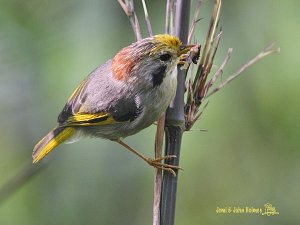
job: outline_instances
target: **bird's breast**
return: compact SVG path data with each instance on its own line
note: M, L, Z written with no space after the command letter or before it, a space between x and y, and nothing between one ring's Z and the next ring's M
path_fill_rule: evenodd
M162 113L166 111L167 108L175 97L177 84L177 73L172 74L167 74L161 84L156 86L150 92L141 93L140 99L141 109L142 107L142 112L139 118L137 119L135 128L140 130L154 123L159 117Z

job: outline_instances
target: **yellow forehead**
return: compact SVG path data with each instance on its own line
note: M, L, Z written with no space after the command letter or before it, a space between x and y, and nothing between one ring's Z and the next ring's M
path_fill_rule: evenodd
M174 49L177 51L179 50L182 44L182 42L175 36L170 35L166 34L159 34L161 35L156 35L154 36L155 40L156 40L161 43L161 44Z

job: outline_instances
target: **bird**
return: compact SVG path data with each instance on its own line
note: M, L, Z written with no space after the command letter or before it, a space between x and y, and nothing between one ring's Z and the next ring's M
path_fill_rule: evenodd
M125 137L133 135L146 128L155 122L168 107L175 96L177 84L177 65L183 62L184 56L191 50L191 45L183 45L179 38L175 36L167 34L159 34L145 38L133 43L119 51L114 57L98 67L87 76L79 85L71 95L58 117L57 126L36 144L32 152L33 163L37 163L60 144L64 142L74 142L78 140L82 137L97 137L110 140L118 143L141 158L153 167L169 171L180 168L160 162L164 159L177 156L167 156L154 159L147 157L128 145L123 140Z

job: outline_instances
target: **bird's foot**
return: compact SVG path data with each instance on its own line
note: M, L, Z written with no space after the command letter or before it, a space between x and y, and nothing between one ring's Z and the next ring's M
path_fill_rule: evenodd
M174 155L167 155L167 156L156 158L155 159L147 158L145 160L149 165L154 167L158 169L164 170L170 172L175 178L176 176L176 174L174 170L182 170L182 168L178 166L171 165L163 163L160 161L167 159L176 158L176 156Z

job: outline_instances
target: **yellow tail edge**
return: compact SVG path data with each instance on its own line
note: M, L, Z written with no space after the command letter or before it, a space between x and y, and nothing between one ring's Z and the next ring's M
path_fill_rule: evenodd
M37 163L41 160L55 148L63 142L69 138L75 133L75 129L71 127L58 127L56 128L55 128L51 131L41 140L36 144L33 150L32 156L33 160L33 163Z

